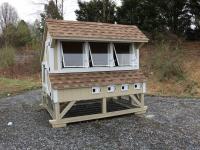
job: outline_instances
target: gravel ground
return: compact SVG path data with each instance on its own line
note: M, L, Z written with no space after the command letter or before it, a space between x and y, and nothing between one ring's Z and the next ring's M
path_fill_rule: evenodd
M125 115L125 116L86 122L70 124L65 128L53 129L48 122L50 118L47 112L38 106L41 99L40 90L36 90L12 97L9 97L0 99L0 149L10 149L8 150L17 149L93 149L124 149L122 150L131 149L190 149L200 149L200 100L190 99L165 98L159 97L145 97L146 103L149 106L148 111L144 117L140 117L132 115ZM13 124L9 126L7 122L12 122Z

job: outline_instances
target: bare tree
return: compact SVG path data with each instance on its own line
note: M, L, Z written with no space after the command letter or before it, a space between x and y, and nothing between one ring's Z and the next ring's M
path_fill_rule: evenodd
M18 15L14 7L13 7L8 3L3 3L0 7L0 26L2 31L6 26L8 26L10 24L14 24L16 23L18 19Z

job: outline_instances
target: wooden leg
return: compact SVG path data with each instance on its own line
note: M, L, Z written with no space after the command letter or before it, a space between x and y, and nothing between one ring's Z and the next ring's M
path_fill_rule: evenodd
M107 98L102 98L102 109L100 113L96 114L85 115L81 116L67 117L65 116L69 111L75 103L77 101L72 101L67 103L67 106L63 109L60 108L60 103L52 103L53 107L53 114L54 116L52 120L49 120L49 121L52 125L53 128L65 127L67 123L69 123L83 121L103 118L116 116L133 113L137 115L140 115L145 113L148 107L144 106L144 94L140 93L142 94L132 95L130 95L131 101L135 103L133 104L136 104L136 107L131 106L126 109L121 110L117 111L109 112L107 110L107 100L110 100ZM119 103L120 105L120 100Z
M141 115L145 113L146 113L147 107L148 106L144 106L144 94L143 93L139 95L138 96L138 97L140 100L139 99L140 103L140 107L143 108L142 111L137 112L134 114L138 115Z
M41 107L45 107L47 105L46 102L47 97L46 96L43 92L42 94L42 100L40 104Z
M106 98L103 98L102 103L102 113L106 113L107 111L107 105Z
M141 106L144 107L144 95L143 92L140 96Z
M130 95L131 100L131 104L134 105L136 104L138 107L141 107L141 103L137 96L135 95Z
M58 120L60 119L60 104L58 103L56 103L54 104L55 108L54 106L55 119Z

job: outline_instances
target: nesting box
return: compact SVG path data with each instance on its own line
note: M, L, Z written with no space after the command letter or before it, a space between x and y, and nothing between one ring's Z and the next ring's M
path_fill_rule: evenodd
M149 40L146 37L136 26L89 22L54 20L47 20L44 35L42 59L42 83L43 99L42 104L50 114L53 119L49 121L53 127L62 127L69 123L115 116L133 113L138 114L145 113L147 108L144 104L144 95L146 91L146 80L139 68L139 48Z

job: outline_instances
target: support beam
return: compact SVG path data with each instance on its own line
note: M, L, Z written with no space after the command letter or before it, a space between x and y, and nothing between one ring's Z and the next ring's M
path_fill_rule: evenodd
M107 111L107 105L106 98L103 98L102 101L102 113L106 113Z
M132 100L133 101L131 101L133 105L134 103L135 102L138 106L142 106L141 103L135 95L130 95L130 96Z
M55 119L58 120L60 119L60 104L59 103L55 103L54 106Z
M65 118L58 121L56 120L49 120L49 121L52 125L56 125L70 123L82 121L97 119L103 118L116 116L128 114L133 113L139 112L146 111L146 107L142 108L137 108L122 110L120 111L108 112L104 114L100 113L102 114L97 114L82 116L75 117Z
M69 102L69 103L64 109L60 115L60 119L63 118L63 117L71 108L75 103L77 101L73 101Z
M141 106L144 107L144 94L142 93L140 97L141 99Z

